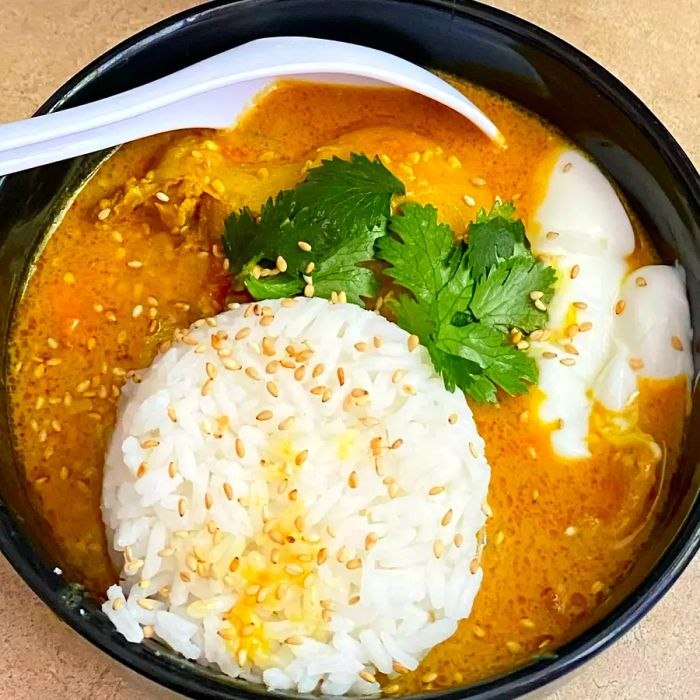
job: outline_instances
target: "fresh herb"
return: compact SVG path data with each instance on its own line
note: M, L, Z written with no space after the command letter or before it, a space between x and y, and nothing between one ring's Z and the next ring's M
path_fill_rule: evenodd
M482 209L467 230L468 243L458 242L450 226L439 222L436 208L407 202L391 217L391 198L405 193L403 184L377 160L353 153L347 161L335 157L310 170L305 181L267 201L257 217L247 207L227 218L223 241L231 272L256 299L288 297L305 292L330 299L332 293L344 291L349 301L358 304L378 294L380 285L376 275L365 263L379 259L387 265L384 271L400 289L389 305L399 326L420 338L449 390L458 388L477 401L496 401L498 387L512 395L522 394L537 377L535 360L513 344L513 337L544 327L556 277L554 269L535 259L530 251L522 221L516 218L513 203L497 201L488 213ZM533 302L532 292L541 303Z
M496 204L488 215L483 209L468 230L468 244L454 243L453 230L437 221L437 212L432 206L409 203L389 223L390 234L377 242L377 256L390 264L385 272L409 292L399 294L392 306L399 326L415 334L428 349L437 371L441 373L448 389L459 388L478 401L495 401L497 387L512 395L526 392L528 383L537 380L536 364L530 356L516 348L511 341L513 330L528 332L544 326L547 313L536 307L529 294L541 291L542 307L550 301L556 276L553 268L535 260L527 246L522 222L513 219L513 205Z
M330 297L333 291L344 291L351 302L361 304L361 297L373 297L378 291L378 283L371 269L357 265L374 259L374 244L376 239L385 234L392 196L404 194L404 186L377 158L370 160L365 155L352 154L348 161L335 157L310 170L305 181L292 190L281 191L274 199L268 200L257 217L247 208L231 215L226 221L223 243L232 273L244 283L250 293L257 298L279 298L298 294L308 285L312 285L316 296Z

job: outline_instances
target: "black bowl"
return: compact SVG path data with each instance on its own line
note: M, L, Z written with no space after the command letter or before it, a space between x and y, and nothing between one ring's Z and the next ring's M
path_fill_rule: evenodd
M441 0L222 0L177 15L133 37L98 59L60 89L39 109L40 114L95 100L144 83L253 38L285 34L321 37L359 43L392 52L415 62L460 75L499 92L549 120L598 160L619 185L668 260L679 259L686 269L695 329L700 329L700 178L673 137L632 93L604 69L567 44L527 22L477 3ZM23 471L12 452L7 416L7 400L4 382L0 387L0 549L28 584L59 616L92 643L142 675L189 696L203 698L262 697L263 689L218 677L155 646L129 645L111 626L90 598L54 572L52 534L29 503L23 483ZM643 554L623 584L623 594L601 620L553 654L503 676L470 686L436 693L447 698L512 697L540 689L583 664L628 630L661 598L700 547L700 503L695 501L700 487L698 409L691 416L688 443L663 514ZM95 154L0 179L0 343L5 343L15 303L41 240L67 199L105 154Z

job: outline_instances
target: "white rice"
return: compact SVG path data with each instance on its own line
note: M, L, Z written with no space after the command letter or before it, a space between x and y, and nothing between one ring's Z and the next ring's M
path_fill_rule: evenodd
M351 304L332 304L319 299L297 299L296 303L273 301L239 308L197 323L124 389L119 418L107 456L102 509L115 559L121 569L121 584L110 587L103 611L131 643L153 635L189 659L219 667L226 675L264 682L270 689L362 694L377 693L376 672L393 676L395 663L413 670L430 649L453 634L459 620L468 616L483 574L477 563L483 544L484 509L490 472L482 443L463 395L446 391L422 345L409 352L407 333L381 317ZM265 368L277 360L278 368L272 375Z

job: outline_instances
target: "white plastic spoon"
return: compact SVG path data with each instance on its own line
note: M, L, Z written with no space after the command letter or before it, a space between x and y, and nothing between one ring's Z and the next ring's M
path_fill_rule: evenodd
M147 136L175 129L200 127L223 128L232 126L258 93L280 78L291 77L322 82L362 85L391 85L407 89L435 100L463 115L494 141L504 144L502 134L486 115L456 89L432 73L394 55L354 44L302 37L277 37L255 40L200 62L163 78L120 94L81 106L0 126L0 175L6 174L96 151Z

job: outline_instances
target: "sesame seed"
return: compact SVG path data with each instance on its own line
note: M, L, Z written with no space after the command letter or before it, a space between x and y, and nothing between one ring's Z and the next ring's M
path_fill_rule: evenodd
M186 503L184 498L180 498L178 502L178 512L180 516L181 517L185 517L184 516L186 512Z
M306 252L310 252L312 248L310 244L308 242L302 241L298 241L297 245L302 251Z
M354 344L355 349L359 352L363 352L367 351L369 347L367 343L363 342L359 342Z
M359 558L355 558L353 559L352 559L346 563L346 568L349 570L354 570L362 567L362 560Z
M447 526L451 522L453 515L453 510L450 508L443 516L441 520L441 524L443 527Z
M306 368L303 364L294 370L293 376L296 381L301 381L303 380L305 376Z
M442 486L434 486L428 491L428 495L432 496L437 495L444 492L446 487Z
M683 351L684 347L683 343L680 337L679 337L675 335L671 337L671 344L674 349L678 351Z
M168 202L170 201L170 197L165 193L161 191L160 191L156 193L156 197L159 201L164 202Z
M273 416L273 415L272 411L268 410L263 410L256 415L256 420L261 421L265 421L270 420Z
M134 269L138 269L143 267L143 261L133 260L128 262L127 261L127 266Z
M276 383L272 381L268 381L266 385L267 391L274 397L278 397L279 395L279 391Z
M315 267L315 263L312 261L306 265L305 270L304 269L305 274L309 275L314 271ZM333 294L337 295L334 291Z
M437 679L438 675L438 674L434 672L430 672L425 674L421 677L421 682L425 684L427 684L431 683Z
M285 644L292 645L299 645L303 644L303 640L300 636L292 635L294 636L287 637L284 641Z
M103 221L107 219L110 215L112 210L108 207L99 211L97 215L98 220Z
M601 581L597 580L592 584L591 589L591 594L596 595L601 592L605 589L605 584Z
M207 362L205 366L205 370L207 375L210 379L214 379L217 375L217 371L215 366L211 362Z
M288 268L288 264L283 256L278 256L276 260L276 265L277 269L281 272L285 272Z
M281 421L278 425L278 429L282 431L289 429L293 424L295 421L295 417L291 416Z
M631 369L636 370L642 369L644 367L644 363L642 359L640 358L631 358L629 361L629 365Z
M592 322L586 321L588 322L584 322L579 325L579 331L582 332L586 332L590 330L593 326Z
M534 301L534 306L539 310L543 312L545 312L547 309L546 305L543 303L541 299L538 299Z
M417 335L411 334L408 338L407 342L408 352L412 352L418 347L419 343L419 339Z
M308 450L304 450L300 452L295 456L295 462L296 466L300 466L303 465L306 460L308 456Z
M475 206L476 202L474 198L469 195L465 194L463 197L464 201L467 205L471 207Z
M482 178L478 177L474 177L472 178L471 179L471 183L478 187L480 187L486 185L486 180Z
M208 492L206 492L204 497L205 507L207 510L211 509L211 508L213 504L213 499L212 495Z
M374 675L364 670L358 673L358 674L361 679L367 682L371 683L375 683L376 679Z
M241 329L235 334L234 339L238 341L244 339L250 335L251 331L250 327L245 327Z
M207 379L203 384L201 388L201 396L207 396L211 394L213 390L213 380Z
M636 286L641 287L643 287L647 286L647 281L644 277L640 276L637 276L635 280Z
M308 298L312 298L314 296L315 290L314 285L311 283L307 283L304 288L303 292L304 296Z
M457 414L453 413L448 418L448 423L452 425L456 424L458 420L458 418Z
M253 380L259 380L260 378L260 374L258 370L254 367L246 367L245 372L246 376Z
M624 312L626 306L626 302L624 300L620 300L616 303L615 308L615 312L618 316Z
M575 346L569 343L567 343L564 347L565 351L571 354L575 355L579 355L578 351Z
M338 294L338 303L347 303L347 295L345 291L340 291Z
M506 644L507 649L513 654L516 654L522 651L522 647L521 644L515 641L507 641Z
M354 489L357 488L358 484L358 477L356 471L353 470L350 474L347 481L349 487Z
M472 457L477 458L479 455L478 450L476 446L471 440L468 444L470 452L472 456Z
M433 547L433 553L436 559L440 559L444 550L444 546L441 540L434 540Z

